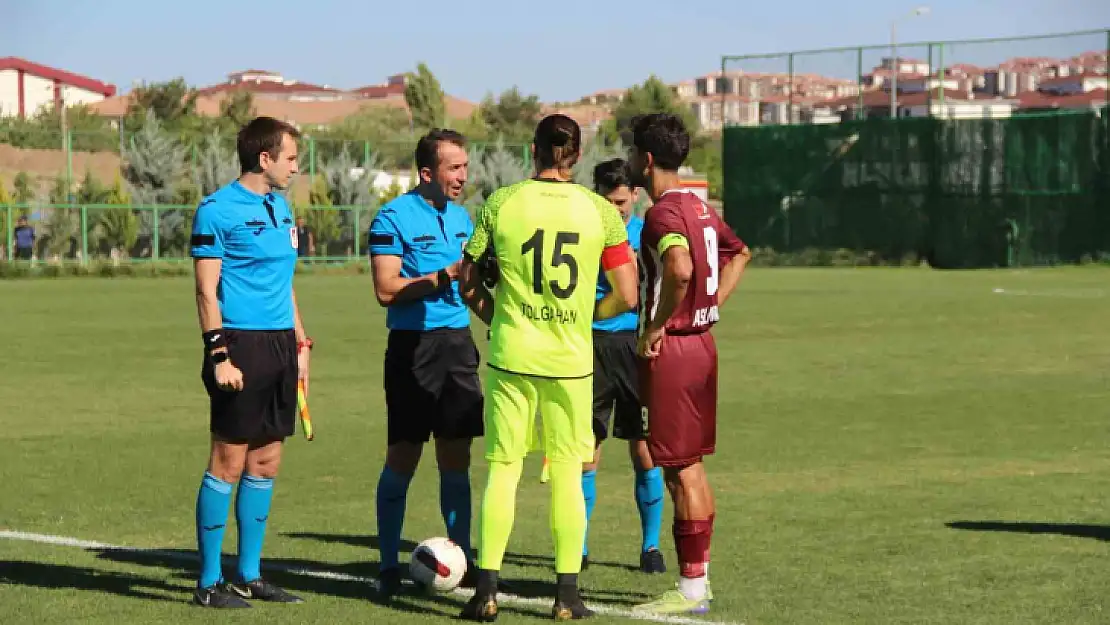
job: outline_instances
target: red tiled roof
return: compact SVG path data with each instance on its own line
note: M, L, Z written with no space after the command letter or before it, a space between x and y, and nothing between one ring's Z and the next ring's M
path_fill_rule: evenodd
M0 70L14 70L26 72L42 78L56 81L60 83L100 94L106 97L110 97L116 94L116 86L81 75L32 62L18 57L0 57Z
M1107 102L1107 89L1096 89L1085 93L1059 95L1040 92L1025 92L1017 96L1018 106L1022 109L1057 109L1086 108Z
M1040 87L1049 87L1083 81L1087 79L1107 79L1106 75L1093 72L1082 73L1042 80L1040 83Z
M926 104L931 97L935 103L941 98L941 91L938 87L930 92L925 91L899 95L897 100L899 106L918 106ZM943 95L945 101L958 102L989 103L1006 102L1007 100L991 98L972 98L966 91L945 89ZM864 92L862 99L864 108L873 108L890 107L890 93L886 91L879 91L873 90ZM822 106L829 106L833 108L853 108L858 107L861 99L857 96L849 96L821 102Z
M278 94L307 94L316 93L339 94L341 90L307 83L294 83L290 84L266 81L246 81L238 83L223 83L199 89L197 93L201 95L212 95L220 93L237 91L241 90L253 93Z
M405 85L401 84L395 84L391 85L371 85L358 88L352 91L362 97L371 99L384 98L393 95L403 95L405 91Z

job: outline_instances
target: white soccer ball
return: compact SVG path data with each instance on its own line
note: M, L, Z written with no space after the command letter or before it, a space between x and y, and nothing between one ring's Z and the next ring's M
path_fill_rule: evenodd
M466 572L468 563L464 552L460 546L447 538L435 537L423 541L413 550L410 560L410 574L413 580L436 592L450 592L458 586Z

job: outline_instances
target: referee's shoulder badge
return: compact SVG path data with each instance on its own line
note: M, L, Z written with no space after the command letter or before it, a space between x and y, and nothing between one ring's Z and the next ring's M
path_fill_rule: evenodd
M299 241L297 228L298 227L294 226L289 229L290 235L291 247L295 249L299 249Z

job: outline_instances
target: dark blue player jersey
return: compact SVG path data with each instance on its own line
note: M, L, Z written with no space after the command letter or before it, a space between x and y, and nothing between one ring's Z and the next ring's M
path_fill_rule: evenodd
M473 232L474 226L467 210L459 205L449 202L443 210L435 208L416 192L409 192L384 205L374 218L369 231L369 251L371 255L393 255L402 259L401 277L414 278L436 272L462 259L463 247ZM467 328L470 322L469 310L459 294L458 283L454 281L450 289L437 291L419 300L391 305L387 311L387 326L391 329L414 330L427 330L439 328Z
M283 330L295 328L292 298L292 284L298 249L297 231L290 208L284 198L274 193L258 195L235 181L204 199L199 205L194 219L191 241L191 255L195 258L220 258L222 262L218 295L223 327L242 330Z

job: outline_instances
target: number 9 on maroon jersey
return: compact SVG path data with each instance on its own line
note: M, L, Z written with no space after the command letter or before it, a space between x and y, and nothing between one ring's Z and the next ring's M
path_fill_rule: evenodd
M720 269L731 261L745 246L713 210L692 193L677 190L664 193L646 214L640 253L645 275L641 296L641 329L653 320L658 310L664 280L660 242L684 242L692 261L692 275L684 297L665 324L666 333L656 359L640 361L641 394L649 427L648 443L652 458L659 467L680 467L692 464L715 451L718 358L714 340L708 330L719 320L718 293Z

